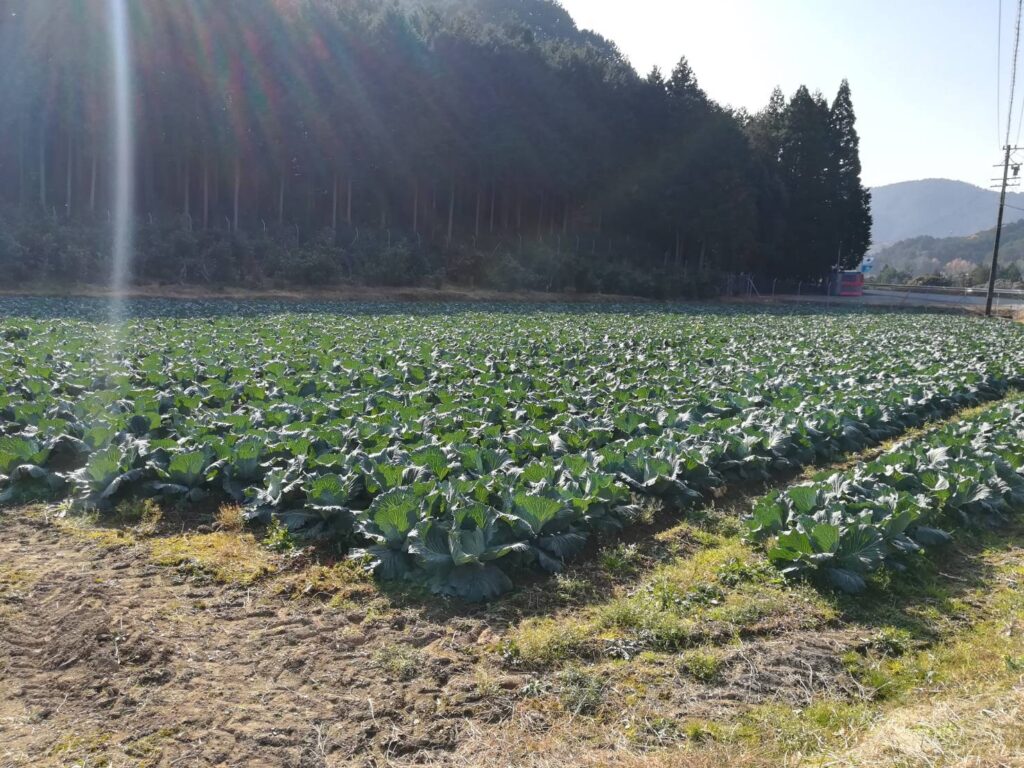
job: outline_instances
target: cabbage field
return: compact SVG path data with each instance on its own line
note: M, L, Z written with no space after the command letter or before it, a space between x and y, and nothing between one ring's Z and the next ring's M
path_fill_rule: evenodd
M68 512L110 509L126 499L150 497L199 509L237 503L253 525L281 525L297 538L332 542L362 559L382 580L409 579L442 593L474 600L495 598L527 571L557 572L595 536L630 526L646 503L680 511L703 503L730 482L767 478L849 454L1024 384L1024 333L1019 326L950 315L791 308L596 306L318 304L140 301L129 304L125 328L110 324L104 301L0 298L0 504L17 504L40 498L70 501ZM854 492L881 497L857 476L760 505L753 526L755 537L781 539L772 556L800 571L826 561L813 546L837 549L827 511ZM871 556L881 564L890 550L943 536L913 504L915 494L944 482L930 471L946 457L907 453L871 469L872 477L902 472L918 479L891 482L898 524L870 509L855 529L894 525L884 545L871 533ZM854 589L866 568L836 567L831 579Z
M850 470L769 494L755 505L747 523L749 539L768 544L768 557L788 575L819 576L844 592L859 593L866 589L866 576L884 567L903 570L907 559L928 547L947 544L952 536L940 527L1002 527L1024 512L1024 406L1019 401L982 412L980 416L945 425L925 437L901 442L872 461L864 462Z

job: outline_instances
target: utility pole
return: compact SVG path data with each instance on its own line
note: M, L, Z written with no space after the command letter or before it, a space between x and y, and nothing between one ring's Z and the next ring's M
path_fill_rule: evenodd
M1008 143L1005 149L1005 157L1003 167L1003 174L995 240L987 297L986 310L986 316L991 318L993 311L993 305L996 277L997 279L999 250L1000 246L1010 166L1010 159L1013 148Z

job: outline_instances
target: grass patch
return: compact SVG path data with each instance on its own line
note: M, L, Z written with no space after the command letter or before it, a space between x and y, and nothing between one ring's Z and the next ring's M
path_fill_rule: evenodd
M208 575L217 581L226 584L249 585L276 570L268 554L251 535L221 532L206 534L194 534L155 539L150 544L151 559L158 565L181 568Z
M107 550L116 550L134 546L138 541L133 532L117 528L110 528L100 527L98 519L90 516L56 518L54 522L61 531L77 539L88 542Z
M756 624L770 618L782 618L800 606L802 623L818 624L831 619L834 614L820 597L807 587L786 585L777 572L738 538L711 537L706 540L708 546L687 557L681 557L656 569L633 594L612 600L597 610L597 624L602 629L623 631L641 636L650 647L662 650L677 650L701 643L708 635L739 635L752 630Z
M624 579L634 577L643 565L644 558L636 544L629 544L621 543L613 547L606 548L599 553L599 561L602 569L614 578Z
M597 714L605 700L607 685L605 678L585 670L574 668L570 668L561 673L558 677L557 691L559 700L564 710L573 716Z
M502 650L505 656L514 662L532 666L544 666L576 659L591 658L595 654L594 627L588 622L570 618L565 619L545 618L531 618L522 622L510 635L504 644Z
M154 768L158 765L166 744L183 732L180 728L162 728L148 735L133 741L124 747L125 754L138 762L133 763L133 768Z
M722 738L731 742L761 747L766 755L772 753L779 755L816 754L836 745L849 734L866 731L878 718L877 710L867 702L830 700L823 700L801 709L775 704L756 706L742 714L732 729L726 726L719 729Z
M978 765L1001 764L1000 760L1024 747L1024 731L1019 727L1024 701L1020 688L1024 675L1024 554L1019 530L974 539L977 544L987 540L991 546L979 546L976 557L946 577L928 572L926 579L919 579L913 593L928 599L941 599L965 615L928 624L924 636L915 633L920 625L880 626L861 648L842 657L845 667L863 685L868 696L860 701L823 700L801 710L772 705L753 708L731 725L730 737L734 742L758 745L776 755L827 755L844 765L916 765L947 764L950 757L976 756ZM887 601L906 597L907 590L898 590L896 596L884 594L881 601L860 598L870 618L872 602L881 602L880 613L889 618L894 613ZM977 577L965 584L962 574L970 566ZM962 592L962 600L951 596L954 588Z
M155 534L163 517L163 510L153 499L133 499L119 503L111 515L111 519L117 526L132 528L140 535L147 536Z
M819 626L836 618L836 611L824 598L807 585L788 585L773 567L736 537L729 538L685 525L673 529L671 540L684 539L699 546L655 568L626 594L564 616L526 619L510 633L502 649L512 661L539 666L604 656L629 658L646 649L671 652L760 631L763 626L788 624L800 628ZM617 568L625 555L618 551L612 558Z
M569 575L565 573L559 573L553 577L555 592L560 600L566 603L582 603L594 593L594 584L589 579Z
M7 563L0 562L0 599L15 597L31 587L37 581L37 576L31 572L14 567Z
M109 749L114 740L114 734L106 731L97 731L85 733L72 732L67 734L52 746L49 751L50 756L60 758L63 765L109 765L106 756Z
M723 662L720 656L714 651L691 650L681 656L678 666L679 670L686 675L704 683L712 683L719 679L723 670Z
M289 578L284 589L291 597L319 597L330 598L331 602L338 605L346 604L355 598L376 596L378 592L372 576L354 562L347 560L331 565L314 565Z
M416 649L408 645L397 643L390 643L375 650L371 657L371 663L387 675L399 681L409 681L417 677L422 667L422 654Z

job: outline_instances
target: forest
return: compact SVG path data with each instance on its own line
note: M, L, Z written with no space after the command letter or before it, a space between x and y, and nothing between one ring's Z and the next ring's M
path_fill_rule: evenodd
M257 287L301 285L460 285L500 289L622 293L663 298L714 293L722 275L741 273L784 279L818 279L835 265L856 266L870 245L870 193L862 186L857 129L850 87L844 80L832 100L803 86L787 98L778 88L756 115L721 105L702 89L685 57L669 72L638 73L612 42L580 29L553 0L186 0L138 0L130 4L136 171L135 282ZM110 272L111 144L109 27L103 0L0 0L0 207L0 271L6 284L106 283Z
M876 263L882 270L878 275L878 281L885 283L908 283L912 281L929 285L972 286L987 286L991 268L991 261L996 231L994 228L970 236L941 238L922 236L900 241L877 252ZM997 276L997 286L1007 288L1018 287L1024 280L1024 221L1017 221L1004 225Z

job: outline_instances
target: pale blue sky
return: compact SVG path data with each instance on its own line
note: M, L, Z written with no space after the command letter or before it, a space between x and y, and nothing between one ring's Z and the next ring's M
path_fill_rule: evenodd
M719 102L755 110L763 106L777 83L789 96L802 82L832 98L843 76L850 79L861 133L865 183L872 185L929 177L947 177L986 186L995 173L991 166L1001 160L996 110L997 68L996 44L999 0L561 0L581 27L592 29L615 41L642 73L656 64L668 72L681 55L687 56L705 90ZM1016 2L1003 0L1002 118L1005 122ZM1024 90L1024 59L1022 55L1018 98ZM1017 139L1018 111L1010 141Z

